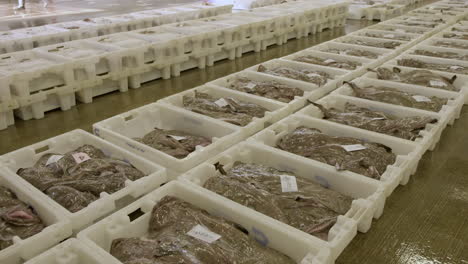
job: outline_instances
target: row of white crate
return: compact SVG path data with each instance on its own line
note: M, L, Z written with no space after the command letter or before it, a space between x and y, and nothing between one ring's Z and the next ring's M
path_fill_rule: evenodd
M370 68L376 67L392 57L385 54L396 56L398 54L392 54L391 50L375 48L371 49L383 55L381 59L374 61L362 58L325 53L321 51L330 48L359 48L354 45L329 42L322 45L279 59L260 64L267 69L283 67L299 70L321 71L331 76L331 80L320 88L315 84L258 72L259 64L246 70L211 82L206 85L162 99L157 104L171 108L175 108L182 112L198 116L200 118L205 117L199 114L194 114L184 109L182 102L184 96L194 96L195 91L205 92L216 97L231 97L235 99L252 103L265 107L268 111L263 118L255 118L248 126L240 127L226 123L224 124L243 131L242 136L247 137L261 130L267 126L291 114L305 106L308 100L316 100L339 87L346 81L349 81L362 75ZM95 133L104 139L109 140L123 147L129 148L148 159L157 162L163 160L164 166L170 170L172 175L178 175L194 167L213 153L206 150L194 152L185 159L179 160L143 145L131 139L137 136L141 136L150 131L154 126L154 122L149 122L161 116L154 111L156 105L149 105L105 120L94 125ZM274 100L229 89L233 82L242 77L255 81L275 81L292 87L296 87L304 91L304 96L296 98L287 104ZM310 55L325 59L333 59L337 61L350 61L363 64L352 71L298 62L293 60L305 55ZM174 127L170 121L166 124L157 124L166 129L181 129L185 131L199 131L191 127ZM142 131L135 131L133 127L147 127ZM460 85L461 80L455 84ZM203 124L198 121L193 123ZM217 138L217 142L223 141Z
M337 256L344 246L346 246L347 242L345 241L350 241L354 235L352 235L353 233L353 225L355 225L357 229L357 227L358 223L355 223L348 219L350 221L341 220L344 221L340 223L343 223L348 222L348 225L346 225L346 228L342 228L343 226L342 224L336 226L338 227L334 227L333 232L330 233L333 234L334 234L335 240L332 239L332 244L335 243L334 249L331 254L332 258ZM405 163L403 160L405 159L403 158L400 159L401 163L400 165L404 167L404 164L406 165L408 169L405 169L400 172L403 173L403 171L410 173L408 172L414 171L416 164L413 164L413 166L408 165L410 164L409 162ZM394 176L393 178L389 175L396 175L395 172L393 173L389 173L388 179L393 179L394 181ZM284 247L273 246L279 249L281 249L282 252L287 253L283 248ZM29 167L31 164L31 160L32 160L36 159L34 158L29 157L28 160ZM321 260L325 260L325 258L323 256L328 255L326 254L320 253L324 255L320 258ZM36 147L36 149L39 149L44 146L42 144L39 148L39 146ZM298 256L297 254L293 256L297 259L298 259L299 254ZM324 252L323 251L317 250L313 252ZM192 118L192 120L195 120L201 117L196 117L198 118ZM331 124L326 124L325 127L329 127L330 125ZM401 153L405 153L405 152L403 149L402 151L400 147L398 148L403 152ZM14 168L10 170L15 172L15 168ZM383 193L387 193L389 191L383 191ZM324 124L320 124L320 122L318 123L322 126L324 126ZM98 129L97 134L101 133L100 132ZM365 228L361 227L362 230L365 230ZM176 109L173 109L174 112L176 112ZM105 246L101 244L101 246L106 247L108 246ZM388 186L394 186L390 184L389 184ZM216 121L212 121L213 124ZM313 121L316 123L319 121ZM218 124L219 127L222 124ZM6 163L10 163L11 165L11 161ZM335 237L340 237L340 239L339 239ZM31 152L31 149L28 151ZM147 210L146 212L149 212L150 210L149 211ZM158 107L162 107L164 106L160 106ZM180 111L178 112L182 112L184 111ZM400 178L403 179L404 177ZM205 119L208 120L208 119L209 118ZM332 237L334 236L332 235L331 235ZM214 89L216 88L211 88ZM166 107L169 108L171 107ZM129 118L132 119L134 118ZM324 164L319 164L322 165ZM383 204L382 207L383 209ZM373 211L376 212L378 211Z
M29 28L0 32L0 54L11 53L11 52L27 50L43 46L51 45L70 41L100 36L116 33L141 29L173 23L215 16L232 12L232 5L218 6L211 6L200 4L189 4L170 8L149 10L107 17L91 18L78 21L72 21Z
M141 83L161 77L166 78L179 75L181 70L197 67L203 68L207 65L210 66L216 61L227 57L231 59L235 58L230 51L234 51L235 55L239 56L252 50L259 51L272 44L281 44L291 38L300 37L294 32L289 31L277 36L271 36L267 39L256 38L256 40L241 41L223 51L223 46L215 44L210 46L205 45L205 49L200 48L206 39L217 41L219 37L229 35L220 33L211 35L202 34L193 37L187 36L184 41L178 41L178 45L170 41L163 46L157 45L161 50L157 51L148 43L145 48L138 48L122 51L114 46L99 44L90 40L70 42L59 47L39 48L35 50L9 54L1 59L10 61L9 69L13 71L20 69L25 71L29 70L34 72L18 74L13 80L4 79L0 95L0 108L4 116L0 122L2 129L14 122L12 110L19 108L16 112L17 116L26 120L33 118L42 118L45 112L59 107L65 111L76 104L75 93L77 93L79 101L86 103L92 102L92 97L116 90L127 91L129 83L131 88L138 88ZM135 36L128 36L122 39L122 35L127 33L119 33L115 41L127 42ZM340 26L345 22L340 16L332 26ZM167 55L162 56L164 51L172 51L177 48L177 52L171 52ZM160 41L162 36L155 30L154 34ZM74 60L66 59L67 55L77 56ZM228 40L223 38L223 45L228 45ZM55 53L59 53L62 48L64 52L60 57ZM70 54L68 50L76 51L76 55ZM171 27L177 31L177 24ZM80 58L84 53L88 57ZM139 32L143 35L147 32Z

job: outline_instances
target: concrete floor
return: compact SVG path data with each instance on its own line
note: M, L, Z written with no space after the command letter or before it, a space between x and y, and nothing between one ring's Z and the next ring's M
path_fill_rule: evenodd
M383 217L375 222L367 234L359 234L346 249L336 262L340 264L461 264L468 263L468 176L468 139L465 135L468 128L468 108L464 108L462 116L453 127L448 128L444 133L436 150L425 155L417 172L406 186L400 186L387 201ZM31 121L17 121L16 125L0 132L0 155L80 127L90 132L93 123L152 102L165 97L194 87L265 61L292 53L340 36L371 24L367 22L352 22L344 29L324 32L306 39L290 41L285 45L271 48L264 52L246 54L243 58L232 61L223 61L210 68L203 70L191 70L183 73L181 77L168 80L159 80L148 83L139 89L131 90L126 93L113 93L96 98L92 104L81 104L69 111L64 112L56 111L48 113L44 119Z

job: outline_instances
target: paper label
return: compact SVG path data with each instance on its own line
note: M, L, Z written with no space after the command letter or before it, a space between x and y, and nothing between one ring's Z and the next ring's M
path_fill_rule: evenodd
M180 141L186 139L186 137L180 136L170 135L168 136L178 141Z
M323 62L328 64L331 63L335 63L336 61L332 59L328 59Z
M377 118L373 118L371 119L372 121L377 120L384 120L387 118L381 117Z
M418 102L431 102L431 99L425 96L419 95L414 95L416 96L411 96Z
M319 77L320 77L322 76L316 73L311 73L306 75L306 76L310 78Z
M188 235L205 242L210 244L216 241L221 238L221 236L215 233L200 225L198 225L193 228L187 233Z
M447 84L441 81L435 80L431 80L430 82L430 86L435 87L446 87L447 85Z
M58 162L62 157L63 159L63 155L54 155L50 156L46 163L46 167L47 166L54 163Z
M455 70L465 69L463 68L465 67L458 66L451 66L450 69Z
M395 32L404 33L405 33L407 32L403 29L396 29Z
M257 85L255 83L249 82L251 83L248 83L245 87L249 89L254 89Z
M223 98L222 98L218 100L214 102L214 103L220 107L224 107L229 105L229 103Z
M72 154L72 156L77 164L79 164L83 162L91 159L88 154L84 153L74 153L76 154Z
M296 192L298 191L297 180L296 182L296 177L287 175L281 175L280 178L281 178L281 182L282 192Z
M392 34L387 34L382 37L387 38L393 38L396 36Z
M351 152L363 150L367 149L366 147L360 144L355 144L357 145L344 145L340 146L343 147L347 152Z

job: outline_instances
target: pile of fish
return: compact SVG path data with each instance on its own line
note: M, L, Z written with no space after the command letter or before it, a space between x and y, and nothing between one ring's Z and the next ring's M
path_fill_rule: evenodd
M203 263L210 264L295 264L292 259L272 249L263 246L251 238L246 234L246 230L236 224L219 217L212 216L207 212L175 197L165 195L154 207L150 217L147 235L143 237L123 238L116 239L112 242L110 253L124 264L199 264Z
M295 154L335 166L337 170L348 170L375 179L380 179L381 175L385 172L388 165L394 164L396 160L396 156L392 151L392 149L382 144L369 142L359 139L348 137L331 136L323 133L317 129L305 127L298 127L293 131L281 138L277 143L278 148Z
M379 68L375 71L377 75L378 79L404 83L417 85L446 90L451 91L459 91L459 89L453 85L457 78L456 74L450 79L446 77L430 71L426 70L412 70L406 73L402 73L400 69L395 66L392 70L385 68Z
M311 103L321 110L326 120L368 130L401 138L409 140L414 140L420 136L419 132L425 129L427 124L436 123L437 119L430 117L419 117L421 116L404 117L400 118L389 115L382 112L374 111L348 103L346 103L343 110L332 108L328 109L319 104Z
M258 72L260 72L272 75L284 77L297 80L313 83L320 87L326 84L331 77L328 73L320 71L312 70L305 70L307 69L297 70L292 68L284 67L278 67L271 69L269 69L261 64L258 68Z
M280 83L276 81L254 81L244 77L240 77L230 84L229 88L235 90L259 96L264 97L286 103L288 103L295 99L295 97L300 97L304 95L304 91L298 88L293 87Z
M135 138L135 140L177 158L182 159L186 157L195 150L198 145L204 147L212 144L211 140L205 137L195 135L181 131L177 130L167 130L155 128L154 130L145 135L141 138Z
M296 177L293 173L278 170L274 168L259 164L236 162L230 170L224 171L224 167L219 167L220 173L215 177L211 177L204 185L204 187L236 202L249 207L284 223L288 224L305 232L327 240L330 228L336 223L338 215L345 215L351 207L352 199L335 191L327 189L312 181L301 177ZM291 178L295 178L297 188L285 189L285 176Z
M362 63L343 60L339 61L333 59L327 58L323 59L323 58L316 57L312 55L305 55L307 56L302 56L295 59L295 61L303 62L307 63L314 64L331 67L349 70L355 70L357 67L363 65L361 64Z
M433 96L427 97L428 96L417 95L395 89L391 88L383 87L373 87L359 88L356 84L352 83L348 83L354 91L354 96L365 99L376 101L403 106L425 110L436 112L439 112L442 108L448 101L448 99Z
M345 43L357 45L374 47L379 48L394 49L401 45L402 45L402 43L394 41L377 42L371 41L359 40L354 39L350 40L346 40L342 42Z
M463 74L468 74L468 67L463 66L459 65L453 65L434 63L429 63L414 59L401 59L397 61L398 65L403 66L416 68L429 69L449 72Z
M441 47L453 48L464 49L468 49L468 44L456 42L448 41L437 41L435 44L436 46Z
M447 33L443 35L444 38L459 39L464 40L468 40L468 36L467 34L455 33Z
M379 56L379 54L372 52L364 50L350 49L328 49L323 51L326 52L336 54L349 56L362 57L370 59L377 59Z
M63 154L55 153L45 154L30 168L22 168L18 170L17 174L53 199L71 212L78 212L100 197L101 192L105 192L109 194L116 192L125 187L125 182L129 180L134 181L146 176L142 172L137 169L127 162L107 157L100 149L90 145L85 145L70 152Z
M418 27L435 28L437 27L441 24L437 23L429 23L417 22L406 21L402 22L394 23L397 25L401 25L414 27Z
M459 54L454 52L441 52L422 50L416 50L415 49L414 54L418 55L434 57L443 58L460 60L464 60L468 61L468 55Z
M46 226L37 214L32 207L21 201L18 198L11 190L0 186L0 250L2 250L12 245L13 245L13 238L17 236L22 239L25 239L41 232Z
M189 110L198 113L233 124L241 126L246 126L251 122L254 117L262 118L268 110L268 109L253 103L240 101L233 98L217 98L205 93L195 91L195 96L183 96L183 107Z
M384 34L378 33L380 34L374 33L372 33L368 32L364 34L364 36L369 37L380 38L387 39L391 39L405 41L410 41L412 38L409 36L400 35L390 34Z

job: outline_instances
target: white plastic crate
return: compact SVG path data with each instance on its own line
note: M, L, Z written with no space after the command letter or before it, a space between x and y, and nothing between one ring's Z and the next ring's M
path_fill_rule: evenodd
M332 227L328 235L327 242L274 219L278 224L287 226L291 229L314 241L318 244L322 244L332 252L332 255L335 259L344 250L356 235L356 228L361 232L366 232L370 229L373 217L378 218L382 215L385 202L384 188L374 181L353 175L339 175L334 169L304 161L281 151L269 148L261 144L244 142L228 150L210 161L203 164L181 176L179 180L188 181L202 187L207 180L218 175L218 172L214 164L218 162L223 165L225 170L231 168L235 161L260 164L287 171L294 173L298 177L302 177L317 182L328 189L332 189L355 199L349 211L344 215L338 218L347 218L346 224L340 221ZM237 203L228 199L209 190L204 190L212 195L237 205ZM245 207L245 210L257 212L253 209Z
M351 137L371 142L379 143L390 147L397 156L395 164L387 166L387 170L381 175L381 181L369 178L368 179L377 183L380 183L385 190L385 195L389 196L399 184L406 184L410 176L416 169L422 154L419 147L416 143L389 136L376 133L371 133L365 130L360 129L309 117L302 115L293 115L269 127L250 138L249 141L262 143L270 148L273 148L297 159L329 168L334 169L335 167L327 164L281 150L275 147L278 140L298 127L302 126L319 129L323 133L334 136ZM359 177L368 177L349 171L336 171L340 175L359 175Z
M443 120L447 120L445 121L452 125L455 119L459 118L461 110L465 101L465 97L460 97L458 93L437 89L401 83L387 81L367 78L362 77L353 81L357 86L362 87L374 86L375 87L384 87L394 89L401 91L406 92L417 95L430 96L434 96L442 98L447 98L448 100L447 104L443 106L441 110L437 113L444 117ZM342 87L334 91L333 93L350 96L354 96L354 92L349 85L343 85ZM405 109L409 107L400 106ZM425 110L418 109L422 111L427 111Z
M438 58L447 59L442 57L435 54L432 56L433 55L428 55L418 54L415 52L420 51L424 51L436 53L453 53L453 55L457 55L463 58L459 59L460 58L451 58L451 60L462 61L468 61L468 51L466 50L452 48L442 47L433 46L425 45L421 43L412 48L405 53L405 54L421 56L426 56L430 58Z
M8 173L4 167L0 166L0 186L10 189L20 200L33 207L35 211L42 220L46 226L41 232L26 239L22 239L17 236L13 238L14 245L0 251L0 262L3 264L20 264L29 259L56 245L61 241L72 235L71 224L62 212L51 202L43 198L41 192L24 184L20 181L18 181Z
M352 70L344 69L339 69L345 71L349 71L343 79L343 81L348 81L355 78L360 76L367 71L367 68L371 67L373 60L365 58L352 56L329 53L322 52L318 50L311 49L307 49L293 54L288 56L282 57L282 59L294 61L300 57L309 55L315 57L325 59L329 59L340 62L344 62L348 61L353 62L361 64L355 68L357 69ZM328 67L334 68L336 67L329 66Z
M402 38L402 39L398 41L413 41L424 38L424 36L419 34L396 32L380 30L370 29L365 29L354 32L353 35L362 36L368 38L373 38L387 40L393 40L396 38Z
M454 49L461 50L468 49L468 41L453 39L442 38L436 37L431 37L420 44L425 45L439 47L443 47L446 45L447 46L455 45L458 47L453 47ZM440 45L440 43L444 43L445 45Z
M402 33L415 34L425 34L432 30L424 27L417 27L401 26L387 25L379 23L373 26L368 27L368 29L373 30L389 31L394 32Z
M240 71L242 72L235 73L208 83L206 84L209 86L214 86L229 89L230 85L234 82L239 78L246 78L250 80L261 82L275 81L281 84L287 85L291 87L300 89L304 91L304 96L300 97L296 97L295 99L288 103L289 112L292 113L302 108L306 103L306 99L308 95L314 92L317 88L306 83L290 79L288 79L270 75L258 74L260 73L249 71ZM251 94L253 96L261 98L265 100L271 100L275 102L281 103L279 101ZM240 91L233 90L233 91L240 92Z
M326 53L330 54L336 54L327 51L335 49L342 51L342 54L337 54L346 56L345 51L350 50L363 51L362 46L351 44L342 43L333 41L329 41L322 44L313 47L309 50L315 50ZM377 54L378 58L372 58L360 57L348 55L347 56L359 58L363 58L372 60L371 64L367 67L375 67L383 63L393 56L393 52L391 50L379 48L369 47L365 47L365 51L368 51Z
M343 110L346 104L348 103L374 111L381 112L391 115L392 117L401 118L417 116L436 118L439 122L432 124L427 124L424 130L419 131L419 137L414 140L414 142L420 145L422 153L426 152L428 149L433 150L440 139L441 134L447 125L446 117L433 113L416 109L403 108L396 105L392 105L353 97L338 95L337 94L327 96L315 102L321 105L328 109L332 108L336 109ZM311 104L310 106L306 107L296 114L301 114L306 116L323 119L324 115L322 111Z
M136 155L105 141L82 130L75 130L47 140L46 140L4 155L0 157L0 165L4 167L6 171L6 175L16 182L36 192L35 196L51 203L57 208L56 212L66 217L71 223L74 233L93 223L97 220L120 208L132 202L141 196L152 191L168 181L165 169ZM126 187L112 194L102 193L99 199L93 202L85 208L75 213L72 213L63 207L16 174L18 169L33 166L37 160L45 154L52 153L66 153L86 144L92 145L103 151L107 156L130 162L135 167L147 175L139 180L132 182L130 181L126 182Z
M211 16L222 15L220 14L231 13L232 9L232 5L216 6L208 6L200 4L191 4L172 8L150 10L115 16L80 20L60 23L37 27L0 32L0 54L32 49L32 48L75 40L94 37L109 34L128 31L146 27L156 26Z
M261 64L268 69L273 69L279 67L287 67L298 70L307 70L324 72L329 74L331 78L326 84L320 87L313 83L306 82L298 80L294 80L312 86L310 87L319 88L314 91L313 95L320 97L326 94L340 86L343 82L349 78L349 71L346 71L339 69L310 64L291 61L280 59L275 59L254 66L247 69L249 71L254 71L266 76L271 76L267 73L258 72L258 68ZM289 80L293 80L293 79L275 75L270 75L280 78Z
M224 122L232 126L238 128L242 131L242 134L245 138L261 130L270 124L276 122L290 114L285 104L265 99L255 96L226 89L210 86L200 86L190 90L176 94L160 100L156 103L160 104L164 104L179 108L184 111L192 113L198 116L202 116L204 115L192 112L183 108L183 96L194 96L195 91L206 93L214 97L226 97L245 102L253 103L263 107L268 110L262 118L254 117L250 123L243 127L238 126ZM215 119L210 117L209 117L211 119Z
M399 45L393 48L389 48L379 47L376 48L381 48L385 49L392 50L394 54L398 54L404 49L412 45L412 43L407 41L392 40L373 38L366 37L354 35L354 32L353 34L347 35L343 37L333 40L335 42L344 43L354 45L361 47L361 49L366 49L369 47L375 47L374 45L377 45L387 43L399 43ZM361 44L353 43L356 41L364 41L367 43L365 44Z
M45 252L38 256L33 258L23 264L91 264L116 264L115 260L100 255L95 253L94 250L83 242L75 238L70 238L64 242Z
M125 208L108 217L78 234L78 238L88 244L98 253L114 259L117 263L121 263L109 254L112 241L119 238L141 237L146 235L152 210L159 200L166 196L176 197L207 211L213 215L222 217L239 225L249 232L250 236L264 245L269 247L289 256L298 263L302 263L303 259L307 257L308 263L321 264L329 264L333 262L330 256L330 251L321 245L316 244L315 241L303 236L300 232L286 227L261 214L247 210L243 206L220 199L200 187L187 182L173 181L149 194ZM138 218L131 221L129 215L136 211L145 213ZM349 224L346 218L340 218L339 222L343 224Z
M171 175L178 175L189 170L217 154L223 151L230 146L239 142L246 138L239 131L237 127L204 116L196 115L180 109L159 104L154 103L131 111L121 114L100 122L93 125L94 133L100 137L138 155L163 166L168 169ZM151 147L135 141L134 138L141 137L154 130L154 128L183 131L189 133L206 137L212 140L212 144L205 147L199 147L185 158L179 159Z

